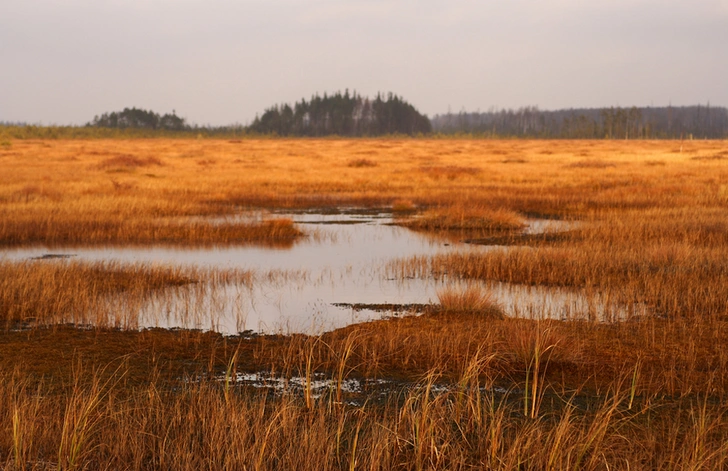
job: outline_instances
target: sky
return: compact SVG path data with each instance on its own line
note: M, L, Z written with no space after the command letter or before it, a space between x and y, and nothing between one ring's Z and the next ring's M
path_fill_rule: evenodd
M0 121L40 124L83 124L103 113L134 106L163 114L174 111L195 125L246 124L271 105L347 89L372 97L378 92L395 92L430 117L438 113L538 106L542 109L613 106L655 106L701 104L728 106L728 0L186 0L1 0L0 5Z

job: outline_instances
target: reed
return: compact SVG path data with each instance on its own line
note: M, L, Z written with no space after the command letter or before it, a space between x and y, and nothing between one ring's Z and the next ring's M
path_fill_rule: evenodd
M517 350L517 355L523 362L525 366L523 404L523 415L534 419L538 417L540 408L545 392L543 384L545 377L545 372L558 343L549 327L544 327L540 320L523 329L516 338Z
M726 466L724 405L661 399L635 413L625 408L626 397L616 386L605 397L583 405L578 397L561 397L565 404L553 409L548 418L518 417L518 406L507 393L482 392L476 385L454 390L437 389L437 374L430 374L420 382L391 395L384 402L329 408L324 401L307 405L305 398L285 393L273 397L236 390L226 393L219 383L204 381L170 383L158 380L130 388L103 388L104 381L120 382L125 372L85 372L86 380L59 391L46 386L30 389L28 377L4 377L0 387L17 398L14 403L0 402L0 417L17 417L17 422L42 419L44 426L35 428L24 449L24 462L11 453L12 443L10 428L0 429L0 456L4 469L95 469L124 467L131 470L168 469L278 469L282 467L298 469L459 469L475 467L494 469L720 469ZM669 417L657 412L669 408Z
M453 232L470 236L481 237L497 233L518 231L524 227L521 216L512 211L501 209L493 209L482 207L467 207L459 206L428 210L418 217L406 220L399 224L411 229L432 232Z
M151 219L141 220L129 219L127 214L113 215L82 215L69 217L67 214L53 215L43 218L36 214L29 213L20 218L8 219L0 227L0 244L8 246L36 245L41 244L53 246L74 245L137 245L144 244L187 245L227 245L250 244L278 247L289 247L304 234L295 225L291 219L278 218L256 222L227 222L219 223L194 220L163 220Z
M718 207L726 201L721 186L726 170L725 160L701 159L725 152L725 144L719 141L685 143L683 152L675 152L672 142L414 140L245 140L234 144L225 140L144 139L114 140L15 140L0 150L3 173L0 180L0 242L19 244L54 240L58 243L91 243L115 240L125 243L174 240L194 242L199 233L202 243L259 240L259 236L247 237L243 227L216 228L211 225L187 232L176 224L181 217L230 215L247 208L308 208L340 206L391 207L397 201L410 201L413 207L433 209L416 226L458 230L462 227L514 229L520 221L515 215L545 215L583 218L596 211L703 208ZM604 169L581 165L585 151L594 159L615 164ZM377 166L350 166L357 154ZM525 160L517 165L503 162L513 157ZM666 165L648 165L656 160Z
M214 332L145 330L132 313L152 301L153 312L164 312L167 300L186 303L184 325L199 327L204 315L212 328L222 308L215 302L200 302L230 283L254 283L254 274L182 268L38 261L0 262L0 363L0 443L0 467L7 469L448 469L725 469L728 455L725 398L728 394L728 287L728 229L726 217L728 171L725 142L646 142L422 140L164 140L21 140L0 145L0 241L3 245L120 243L231 244L290 244L302 235L290 221L242 220L237 214L252 208L328 208L341 205L399 210L401 224L437 236L466 238L505 234L514 241L529 217L549 217L580 222L567 232L521 237L519 247L401 260L390 266L391 276L446 279L456 284L440 292L441 311L351 326L319 336L224 337ZM604 300L630 314L622 318L569 321L514 319L479 314L495 310L479 284L490 281L561 287ZM303 392L259 393L235 385L236 372L268 371L287 379L304 378ZM385 378L402 387L383 395L367 390L352 403L342 386L346 378ZM329 393L314 394L315 379L334 378ZM70 322L95 324L89 331L58 325ZM292 275L269 275L284 286Z
M437 295L441 309L447 313L469 313L498 318L504 318L502 310L493 299L491 294L486 291L481 287L474 284L470 284L464 287L450 286L438 290Z
M342 352L347 352L348 375L353 377L417 379L429 371L438 371L444 379L453 380L464 373L460 368L475 351L489 360L478 373L480 381L495 380L503 387L522 387L528 372L529 384L534 385L533 372L538 369L536 386L548 384L560 391L587 390L598 395L627 368L633 404L638 396L664 395L728 394L727 357L720 347L728 336L722 323L707 324L684 320L651 320L614 324L585 322L515 319L496 319L485 316L457 313L437 313L367 323L324 334L312 361L318 372L335 372L339 368ZM251 363L276 371L305 372L303 350L293 346L300 340L281 340L262 337L257 342ZM546 332L540 338L536 333L539 327ZM351 335L358 339L353 344L347 340Z
M671 236L672 228L662 233L653 233L653 237L660 237L658 241L645 240L639 233L658 229L635 221L634 225L620 233L621 240L613 240L583 232L566 235L559 243L542 243L532 247L514 248L507 251L497 250L475 253L438 256L431 259L414 258L392 265L392 271L402 276L441 277L446 274L451 277L479 280L492 280L529 285L568 287L607 294L615 302L627 307L637 313L644 304L653 315L668 317L721 318L728 314L727 268L723 260L728 248L721 234L707 234L703 236L706 240L689 241L679 235ZM702 237L688 231L688 237ZM631 230L634 238L626 237Z
M205 295L232 283L252 284L253 274L246 271L204 269L189 267L174 267L143 264L125 264L117 262L91 262L31 260L18 262L0 261L0 320L7 329L70 323L80 325L92 325L98 327L117 327L134 328L142 324L140 319L144 314L143 305L156 301L156 307L165 312L185 299L193 301L204 299Z

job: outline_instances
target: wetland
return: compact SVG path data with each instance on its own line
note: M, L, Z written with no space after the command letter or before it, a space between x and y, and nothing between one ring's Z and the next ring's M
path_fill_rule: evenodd
M0 469L620 469L723 469L728 461L728 352L728 165L712 156L726 151L725 141L518 141L409 139L71 140L15 140L0 150L0 393Z
M623 319L637 314L624 306L608 305L597 295L589 296L580 290L555 287L530 286L499 282L469 281L451 277L404 274L396 268L411 259L456 253L477 253L491 250L504 251L510 247L467 244L455 238L423 234L401 227L391 213L345 209L338 214L296 213L251 214L212 220L216 224L282 219L293 221L303 236L286 247L249 245L200 247L150 246L116 247L110 246L46 247L21 247L0 251L0 259L12 262L32 260L47 263L71 260L76 263L109 263L121 266L169 266L182 271L186 267L212 273L230 270L252 275L229 283L216 281L181 284L157 292L141 305L129 304L127 312L122 308L124 293L109 298L105 310L115 310L125 321L115 320L113 326L122 326L208 329L228 335L244 331L259 333L300 333L315 334L352 324L394 315L414 314L439 307L438 293L448 289L462 290L475 287L489 293L492 303L510 317L577 319L584 314L604 320ZM569 229L572 225L556 220L527 219L512 236L549 236Z

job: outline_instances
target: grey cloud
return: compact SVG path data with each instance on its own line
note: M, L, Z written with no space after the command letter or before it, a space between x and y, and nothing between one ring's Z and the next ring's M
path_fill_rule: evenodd
M682 0L586 2L582 0L443 1L427 0L294 0L268 1L198 0L94 1L8 0L0 6L0 120L65 123L83 123L99 113L128 106L140 106L166 112L174 108L194 122L220 124L249 120L272 103L308 97L313 93L349 88L367 94L390 90L399 93L428 114L453 110L538 105L544 108L580 106L682 103L711 100L713 104L728 104L728 91L725 86L728 66L724 45L728 43L728 0L686 1Z

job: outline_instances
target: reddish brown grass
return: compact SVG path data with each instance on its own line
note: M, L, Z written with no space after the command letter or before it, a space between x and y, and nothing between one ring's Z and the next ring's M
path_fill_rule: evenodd
M0 154L0 239L4 244L197 241L213 243L289 240L298 235L291 221L257 223L255 227L196 225L196 215L232 215L242 206L289 208L347 205L430 209L401 223L437 233L476 231L518 233L525 216L545 215L581 221L577 228L558 237L530 238L527 247L401 261L397 276L443 277L558 286L602 295L617 304L647 306L649 315L613 323L538 321L478 315L487 305L484 293L442 292L445 310L351 326L319 336L233 338L193 331L80 330L57 326L80 313L115 314L108 298L129 303L204 275L166 269L67 264L1 263L0 309L7 327L35 318L53 327L0 333L0 445L0 466L9 469L515 469L726 469L728 370L728 266L726 142L669 142L481 141L389 140L244 140L234 145L220 141L16 141ZM274 371L286 378L324 374L340 384L343 377L361 377L420 382L387 395L373 394L351 406L334 390L318 399L308 394L263 395L209 379L236 371ZM121 162L101 168L119 154L153 167L154 179ZM378 165L364 171L350 164L357 154ZM518 166L498 156L524 156ZM107 170L121 167L111 182Z

